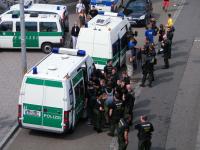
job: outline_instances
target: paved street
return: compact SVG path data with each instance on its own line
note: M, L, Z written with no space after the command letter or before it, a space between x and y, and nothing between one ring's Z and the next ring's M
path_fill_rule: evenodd
M170 69L166 70L162 70L163 62L163 58L159 55L158 64L155 68L155 81L151 89L147 87L143 88L139 88L141 94L137 98L134 113L134 123L137 123L138 117L142 114L147 114L155 127L155 131L153 135L152 143L152 150L195 150L199 145L195 143L200 143L200 138L196 138L200 136L198 131L199 127L199 91L200 87L199 70L200 43L199 41L200 33L199 26L200 22L199 17L200 12L199 8L200 4L200 0L177 0L179 5L171 8L170 12L174 14L177 19L175 25L176 29L175 34L172 51L172 59L170 59ZM70 135L60 135L24 129L20 129L9 143L5 149L12 150L47 150L45 149L52 150L56 149L63 150L105 150L109 149L113 150L116 146L116 138L112 138L107 136L106 132L98 134L92 130L92 127L88 127L85 122L81 122L77 127L74 133ZM8 125L12 125L15 121L17 112L17 106L19 90L21 82L21 60L20 53L17 51L4 51L0 52L0 66L1 70L0 87L1 102L0 109L1 116L0 120L0 141L10 128ZM166 13L163 12L160 6L161 4L161 0L153 0L155 17L159 19L159 22L165 24L166 22ZM28 66L30 67L46 55L38 51L28 51ZM137 150L137 143L136 132L132 127L130 130L128 150ZM139 34L139 39L140 45L143 38L144 28L138 28ZM70 20L71 24L75 21L76 15L70 14ZM171 2L175 4L175 0Z

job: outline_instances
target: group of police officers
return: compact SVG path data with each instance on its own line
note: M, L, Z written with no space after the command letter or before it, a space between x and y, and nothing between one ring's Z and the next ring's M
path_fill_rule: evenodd
M87 111L89 123L88 124L93 126L97 133L101 133L104 128L110 128L109 136L115 136L115 131L117 131L119 150L126 150L128 143L128 136L129 128L132 124L133 118L133 113L135 98L134 92L130 83L131 78L128 68L119 75L117 68L113 66L112 61L110 59L104 69L103 73L99 70L95 68L90 80L87 85L86 104ZM146 38L145 39L146 41L143 48L136 47L137 43L136 36L137 32L133 33L131 29L127 36L128 41L128 46L131 52L133 59L129 59L133 68L138 64L136 61L140 61L143 75L142 80L140 86L145 87L146 78L149 82L148 86L152 88L152 81L154 81L154 65L157 64L156 54L162 53L164 58L164 65L163 69L169 69L169 64L168 59L172 58L171 57L171 48L173 36L174 29L171 27L167 27L167 31L163 30L163 25L158 28L154 19L153 18L145 33ZM138 150L150 150L151 144L151 137L154 130L153 126L148 120L147 116L141 116L139 124L135 125L135 129L138 130ZM158 35L159 35L160 49L156 50L153 37Z

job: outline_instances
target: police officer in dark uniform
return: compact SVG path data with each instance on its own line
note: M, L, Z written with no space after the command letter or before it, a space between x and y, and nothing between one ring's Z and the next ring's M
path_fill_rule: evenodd
M134 128L138 130L138 134L137 134L139 142L138 145L138 150L150 150L151 146L151 143L152 133L154 130L153 125L149 122L146 120L148 119L147 116L141 116L140 119L141 123L140 123L135 126L136 127Z
M101 94L100 92L97 97L94 109L95 120L94 129L98 132L96 133L101 133L102 131L103 122L104 116L104 102L105 98L103 97L105 97L105 93Z
M110 136L114 136L115 129L117 128L118 123L120 119L121 118L123 117L124 105L123 101L121 99L120 95L117 93L115 93L113 102L112 103L111 105L110 103L109 110L110 126L110 132L107 134Z
M172 27L168 27L167 30L167 34L166 32L167 37L170 42L169 51L169 58L171 58L171 52L172 42L174 34L172 30Z
M129 126L127 120L123 118L121 118L118 124L117 131L118 135L117 133L118 137L118 146L119 144L118 150L126 150L128 143L128 138Z
M152 86L152 82L154 78L154 73L153 75L154 68L153 70L154 65L155 53L150 47L150 46L146 48L147 49L143 51L144 59L142 67L143 75L142 82L140 86L143 87L145 86L145 82L148 75L149 84L147 85L150 87Z
M165 64L163 68L164 69L168 69L169 67L169 60L168 60L170 56L170 49L171 45L170 41L165 34L163 37L162 47L163 49L164 64Z

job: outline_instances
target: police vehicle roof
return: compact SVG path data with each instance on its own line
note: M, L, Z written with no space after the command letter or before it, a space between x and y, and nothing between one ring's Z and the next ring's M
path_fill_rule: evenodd
M54 14L39 14L35 17L30 16L33 14L26 14L24 15L25 17L25 21L40 21L40 18L43 22L45 19L45 22L52 22L52 20L56 20L60 18L58 15ZM1 21L10 20L15 20L20 21L20 17L19 16L17 17L13 17L13 14L6 14L1 17Z
M123 22L123 19L120 17L115 16L103 15L98 15L96 16L88 22L88 28L96 28L98 30L108 31L108 29L112 30L113 29L117 27L117 26ZM101 26L101 21L103 22L104 20L106 23L107 24L102 24ZM99 21L100 23L98 23Z
M63 11L63 10L67 10L67 6L63 5L46 4L45 4L34 4L30 5L28 8L24 8L24 11L28 10L29 11L33 11L48 12L54 12L60 15L62 15ZM12 6L11 5L10 10L20 10L20 5L18 4L16 4ZM57 8L60 7L59 9Z
M53 53L49 55L36 65L35 65L37 68L37 74L33 74L32 69L27 73L28 76L48 79L62 80L67 75L71 76L73 73L75 71L82 66L83 62L89 57L88 55L82 56L76 56L65 54L57 54Z

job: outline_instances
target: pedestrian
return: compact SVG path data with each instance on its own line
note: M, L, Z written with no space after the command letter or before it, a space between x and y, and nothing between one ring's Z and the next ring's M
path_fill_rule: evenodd
M85 26L86 22L86 17L85 10L83 8L79 14L79 19L80 27L81 27Z
M90 5L90 1L88 0L82 0L82 4L83 3L85 7L85 11L86 15L88 15L90 7L89 3Z
M144 57L144 59L142 67L142 75L143 73L142 83L140 85L141 87L145 87L145 83L148 75L149 84L147 85L150 87L152 87L152 82L154 77L153 73L154 69L153 68L155 55L155 51L154 53L153 50L150 46L145 50L143 51Z
M109 109L110 125L110 132L107 134L110 136L114 136L115 130L117 127L118 123L120 119L121 118L123 117L124 105L122 100L119 94L117 93L115 93L113 102L114 103L110 104Z
M158 34L159 28L157 27L156 20L155 18L151 18L150 21L151 25L151 29L155 30L154 31L154 36L156 36Z
M128 93L124 95L125 97L124 96L125 100L125 105L124 103L125 107L124 112L124 117L128 119L129 126L130 125L132 125L133 117L133 110L135 102L135 94L130 84L127 84L126 86L127 92Z
M76 13L78 13L78 14L82 11L80 10L85 10L85 6L82 2L82 0L79 0L77 4L76 5Z
M132 55L132 48L134 44L131 40L128 44L129 51L128 49L126 52L126 68L128 76L130 76L132 79L133 73L133 59L134 59Z
M98 132L96 133L101 133L102 131L103 122L104 114L104 99L105 93L102 94L98 93L101 95L98 95L96 101L94 109L95 120L94 129Z
M168 39L166 35L164 35L163 38L162 46L163 48L163 52L164 56L163 54L164 60L164 65L163 69L168 69L169 67L169 62L170 52L170 48L171 44L169 39Z
M89 16L90 14L91 18L93 18L98 14L98 10L96 9L94 5L93 5L91 10L89 12Z
M138 132L137 136L139 141L138 144L138 150L150 150L151 146L151 144L152 132L154 131L154 127L153 127L152 123L148 122L148 120L147 116L141 116L140 119L140 123L135 126L135 129L139 131Z
M72 46L74 50L76 47L77 40L80 29L77 23L78 22L75 22L73 27L72 28L71 32L72 40Z
M165 29L163 24L160 24L159 32L158 43L158 52L157 53L159 54L163 52L163 49L161 48L161 44L163 40L163 36L165 35Z
M94 124L94 116L93 109L95 105L96 101L96 91L95 89L92 81L89 81L87 86L86 97L86 104L88 119L88 123L86 124L90 125Z
M166 35L170 42L169 51L169 60L171 57L171 50L173 37L174 35L173 28L169 28L168 26Z
M146 41L147 39L150 43L154 43L154 37L156 34L154 30L149 26L151 25L147 25L145 33Z
M128 75L127 71L123 71L122 74L122 80L124 81L125 85L130 84L130 77Z
M107 77L107 76L112 74L112 69L114 68L112 64L112 60L108 60L107 63L104 68L104 73L106 77Z
M114 68L113 67L111 75L112 87L115 88L117 84L117 80L119 79L119 74L118 76L117 70L118 69Z
M170 4L169 0L163 0L162 7L165 12L167 12L169 7L169 2Z
M174 24L173 21L171 14L169 12L168 16L167 23L166 27L171 28L172 28Z
M122 117L119 121L117 129L118 141L118 146L119 144L118 149L119 150L126 150L128 145L128 136L129 128L127 120L123 118Z

